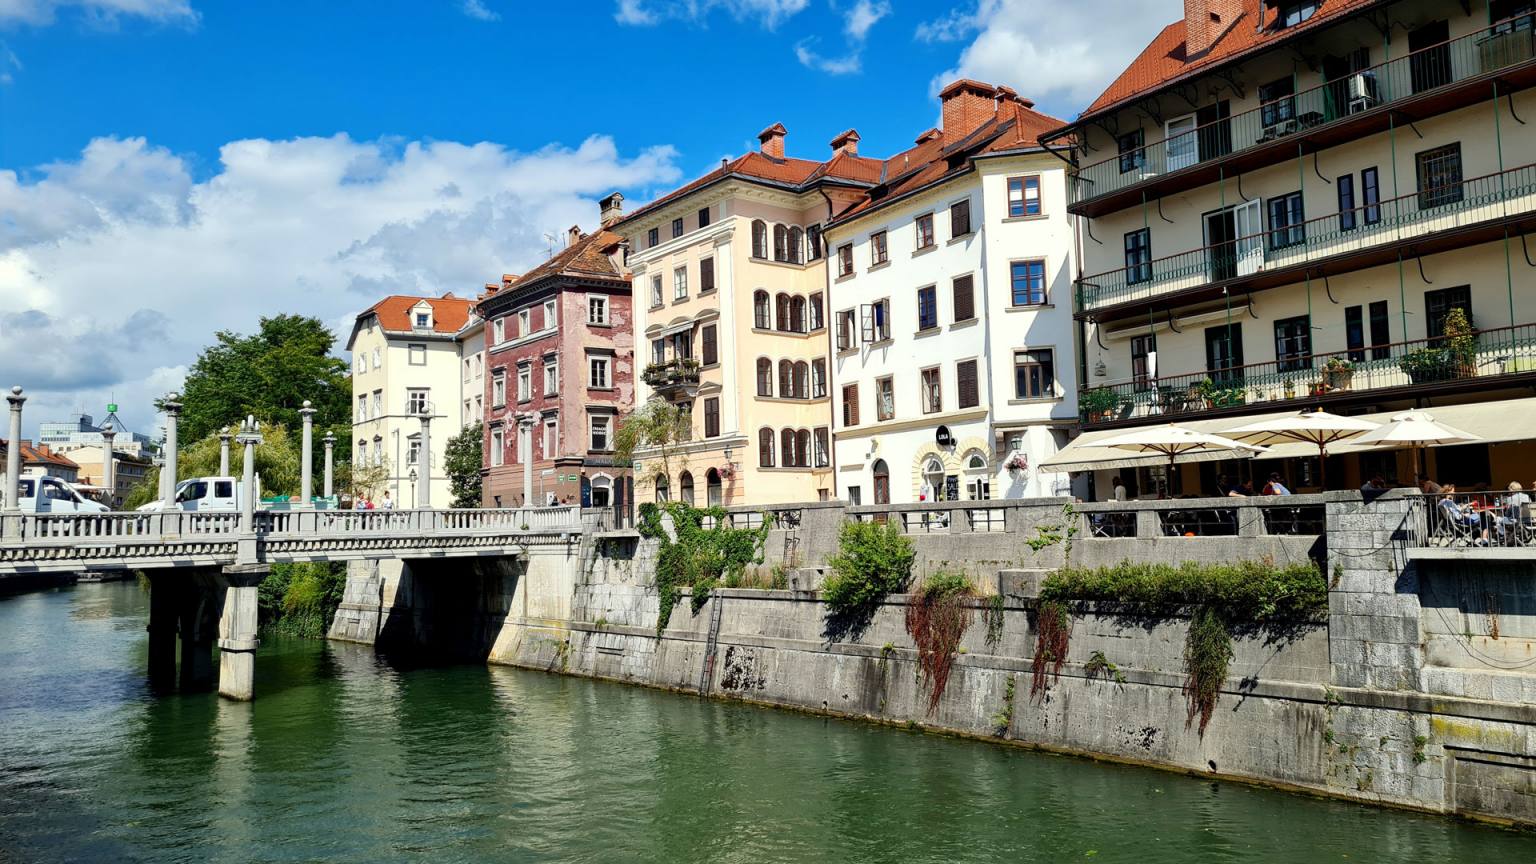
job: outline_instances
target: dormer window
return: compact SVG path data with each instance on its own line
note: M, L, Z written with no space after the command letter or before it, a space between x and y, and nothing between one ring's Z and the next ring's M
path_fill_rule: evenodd
M1319 5L1318 0L1301 0L1297 2L1290 0L1290 2L1280 2L1276 22L1277 30L1298 25L1310 19L1316 12Z
M415 327L424 328L429 326L430 318L429 313L416 313Z

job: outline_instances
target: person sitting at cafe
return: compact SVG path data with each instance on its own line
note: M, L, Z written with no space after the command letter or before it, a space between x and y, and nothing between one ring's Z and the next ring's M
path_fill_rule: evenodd
M1422 475L1416 475L1415 480L1415 485L1422 493L1431 495L1440 494L1442 490L1442 486L1429 478Z
M1510 494L1504 497L1502 511L1495 523L1501 542L1508 542L1513 535L1511 530L1522 524L1525 516L1525 506L1531 503L1530 497L1525 493L1521 484L1517 481L1513 481L1508 485L1507 490Z
M1285 486L1279 473L1272 473L1268 481L1263 488L1261 494L1267 496L1283 496L1292 494L1290 490Z
M1447 484L1442 487L1443 496L1437 505L1447 522L1467 528L1477 530L1479 545L1487 544L1488 531L1481 514L1479 514L1472 502L1462 505L1455 500L1456 486Z
M1118 501L1127 501L1128 492L1120 476L1114 476L1111 481L1113 492L1113 500Z
M1377 493L1387 490L1387 485L1385 479L1382 474L1375 474L1360 487L1360 491L1367 493Z

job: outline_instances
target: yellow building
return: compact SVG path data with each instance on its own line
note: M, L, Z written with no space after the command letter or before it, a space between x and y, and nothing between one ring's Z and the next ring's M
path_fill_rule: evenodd
M1319 407L1339 413L1382 415L1412 407L1451 410L1486 442L1435 451L1428 466L1431 478L1465 487L1536 479L1530 448L1507 443L1533 434L1528 395L1536 377L1536 250L1524 235L1536 222L1536 109L1532 4L1526 0L1364 2L1360 0L1186 0L1186 19L1172 23L1078 120L1045 141L1070 153L1076 169L1071 210L1078 218L1081 271L1075 285L1085 373L1078 401L1085 433L1056 463L1087 471L1095 460L1082 446L1125 427L1171 420L1216 432L1256 416ZM1327 473L1330 487L1353 487L1373 473L1407 484L1416 472L1404 454L1375 452L1342 457ZM1281 470L1293 490L1319 486L1316 457L1248 466L1260 474ZM1134 494L1164 490L1161 467L1117 464ZM1213 473L1233 466L1191 465L1175 479L1174 490L1213 487ZM1111 471L1096 476L1103 498Z

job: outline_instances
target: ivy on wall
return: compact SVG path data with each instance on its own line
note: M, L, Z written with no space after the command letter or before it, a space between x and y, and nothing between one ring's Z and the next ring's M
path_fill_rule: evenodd
M758 528L733 528L726 510L719 507L700 509L682 502L642 503L638 509L637 531L644 537L661 541L656 563L656 578L660 601L657 625L658 636L665 630L683 586L691 587L692 611L696 614L708 599L713 589L723 581L738 581L748 566L762 563L764 542L772 525L772 518L766 514ZM671 517L674 537L668 535L663 523L663 513ZM706 518L712 523L705 528Z

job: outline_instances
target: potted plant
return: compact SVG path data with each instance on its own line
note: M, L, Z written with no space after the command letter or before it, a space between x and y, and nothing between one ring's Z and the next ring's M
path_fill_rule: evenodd
M1458 307L1450 310L1446 317L1444 325L1444 349L1448 366L1457 378L1472 377L1476 375L1476 333L1465 310Z
M1026 455L1020 452L1016 452L1004 463L1004 467L1012 474L1016 475L1020 472L1028 471L1028 460Z
M1084 391L1080 396L1080 407L1090 422L1112 420L1113 413L1120 407L1121 401L1119 396L1112 388L1105 386L1097 386Z
M1329 357L1325 363L1323 371L1323 382L1325 391L1337 391L1348 390L1351 382L1354 370L1353 363L1343 357Z
M1295 393L1296 393L1294 380L1290 378L1287 378L1284 384L1284 393L1285 399L1290 400L1295 398Z

